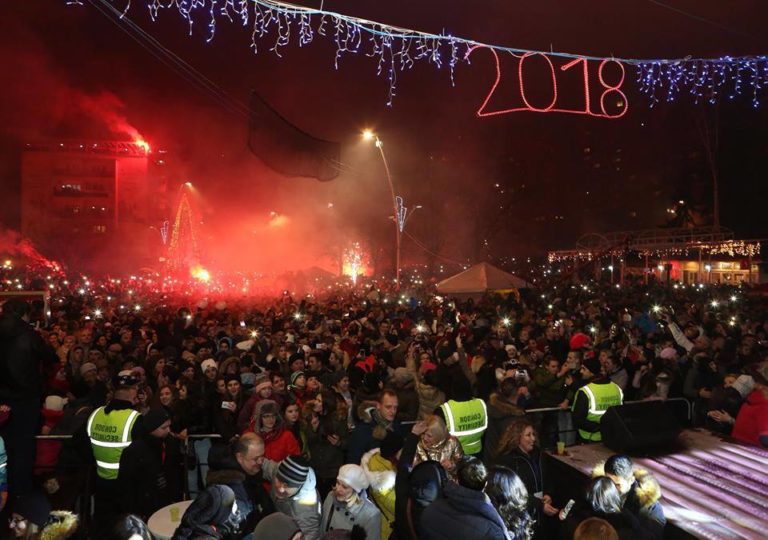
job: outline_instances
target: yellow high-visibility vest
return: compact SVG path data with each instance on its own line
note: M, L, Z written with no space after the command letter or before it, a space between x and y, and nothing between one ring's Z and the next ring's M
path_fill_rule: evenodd
M458 439L465 454L473 455L480 453L482 449L482 436L488 425L488 416L485 402L481 399L476 398L471 400L461 402L450 400L441 406L449 432Z
M96 464L98 476L106 480L116 480L119 472L119 464L122 453L132 442L131 431L139 415L137 411L130 409L113 410L108 413L104 412L106 408L102 406L94 411L90 416L87 423L87 430Z
M591 383L580 388L577 392L583 392L587 398L589 406L588 410L587 419L592 422L600 423L602 417L608 409L613 406L620 406L623 402L623 393L620 387L611 381L609 384L599 384ZM579 435L585 440L596 442L600 442L602 439L601 431L591 432L583 429L579 429ZM574 397L574 406L577 401Z

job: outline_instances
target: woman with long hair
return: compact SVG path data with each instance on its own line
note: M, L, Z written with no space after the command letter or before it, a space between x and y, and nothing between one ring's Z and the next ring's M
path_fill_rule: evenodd
M528 512L527 507L529 495L525 486L519 477L511 469L501 466L497 466L490 469L484 491L489 498L504 522L510 537L514 540L529 540L533 537L535 522Z
M346 403L343 399L339 399L335 392L328 390L324 390L312 400L305 403L302 412L302 427L306 441L307 450L309 461L317 476L317 483L321 498L325 498L329 491L333 488L337 473L344 461L349 431L347 423L347 410Z
M450 434L442 418L436 415L430 415L423 420L427 428L420 437L413 463L414 466L425 461L431 460L439 462L452 480L456 480L456 467L464 454L460 443L457 438Z
M538 437L534 426L531 421L526 418L521 418L510 423L502 434L495 452L495 463L510 469L518 476L525 486L528 492L528 512L537 522L539 530L545 522L544 516L556 516L560 510L554 506L551 496L544 493L544 485L542 457L537 443Z
M19 496L14 502L10 513L9 526L13 537L26 540L63 540L70 537L76 532L78 525L78 518L75 514L65 511L52 511L48 499L40 492L33 492L26 495Z
M593 517L602 519L609 523L617 532L620 539L625 540L648 540L661 537L659 535L646 518L623 508L622 496L613 479L606 476L600 476L593 479L587 487L585 494L585 505L570 514L563 525L563 531L567 537L572 538L575 530L580 522Z

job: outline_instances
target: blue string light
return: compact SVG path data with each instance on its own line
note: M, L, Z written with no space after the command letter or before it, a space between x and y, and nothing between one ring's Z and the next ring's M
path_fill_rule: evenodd
M275 38L270 50L278 55L294 39L301 48L310 45L317 35L333 41L336 47L334 66L337 70L344 54L363 54L377 60L377 76L386 76L389 85L387 105L392 106L396 92L398 72L409 70L418 62L431 64L438 68L448 65L451 83L455 85L455 70L460 61L469 63L467 52L473 47L482 46L517 55L538 53L553 57L602 61L607 58L550 51L534 51L488 44L444 34L435 34L397 27L336 12L269 0L146 0L152 20L156 20L161 9L175 8L188 23L191 35L196 13L204 13L208 21L208 43L214 38L218 17L246 26L252 21L251 47L255 54L259 52L258 41ZM649 98L651 107L663 101L672 102L687 94L696 103L714 103L723 97L731 100L748 95L754 108L758 107L768 82L768 56L725 57L718 58L635 59L631 58L610 58L636 68L638 90ZM130 0L127 0L124 15L130 8ZM78 4L81 0L66 0Z

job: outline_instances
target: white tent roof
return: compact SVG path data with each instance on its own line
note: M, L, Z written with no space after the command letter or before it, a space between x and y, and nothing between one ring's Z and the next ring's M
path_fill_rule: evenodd
M525 288L531 286L526 281L487 263L479 263L460 273L437 283L437 291L442 294L460 294L484 292L488 290L511 289Z

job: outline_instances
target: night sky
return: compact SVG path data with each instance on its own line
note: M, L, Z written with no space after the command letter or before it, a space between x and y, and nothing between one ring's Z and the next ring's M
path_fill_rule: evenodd
M327 234L378 242L390 234L388 193L379 156L358 139L362 128L373 127L383 140L397 190L409 204L423 206L408 223L408 231L434 252L459 261L543 254L547 249L571 247L583 233L663 226L675 201L682 199L704 216L711 212L711 172L704 138L717 134L715 161L720 180L722 224L745 238L767 237L765 164L768 157L768 100L756 111L747 100L695 106L688 98L650 108L648 99L634 91L634 68L627 71L628 114L617 121L571 115L522 112L481 119L474 115L493 82L494 66L488 51L478 51L471 64L458 66L453 88L447 70L420 63L400 75L394 105L387 108L387 83L376 75L376 61L359 54L343 56L338 72L333 66L335 46L321 37L304 49L292 43L277 56L268 50L274 38L261 43L257 56L250 49L251 29L219 19L214 40L208 44L206 22L200 19L192 32L174 9L162 11L157 22L150 22L144 1L134 0L129 18L212 81L227 98L202 91L160 61L90 5L66 6L64 0L3 2L0 38L4 79L0 101L0 175L7 197L0 218L10 228L18 228L19 147L32 139L124 139L88 103L119 112L156 148L166 148L179 171L178 183L190 180L198 187L211 238L237 237L241 222L277 210L316 234L309 243L323 245ZM648 0L512 2L506 1L325 1L325 9L425 31L441 32L519 48L634 58L765 54L768 50L768 5L760 1L677 1L669 4L690 14L685 15ZM282 177L265 168L247 149L247 116L231 112L234 103L248 104L250 90L256 90L285 117L319 138L341 141L345 172L330 183ZM525 90L540 104L551 96L543 64L531 63ZM404 251L407 260L422 260L422 249L406 240ZM578 102L579 86L565 82L558 90ZM504 106L504 93L514 91L514 83L503 77L497 105ZM236 253L246 240L240 238L229 247ZM514 78L512 63L502 74Z

